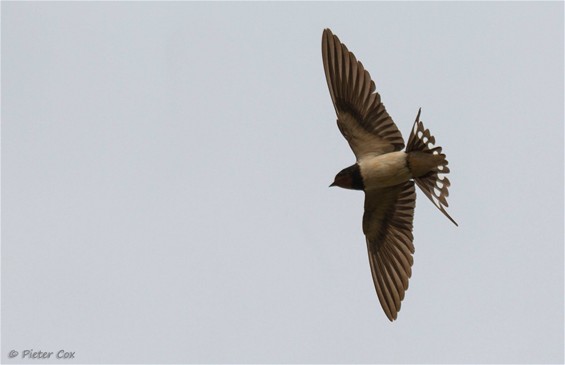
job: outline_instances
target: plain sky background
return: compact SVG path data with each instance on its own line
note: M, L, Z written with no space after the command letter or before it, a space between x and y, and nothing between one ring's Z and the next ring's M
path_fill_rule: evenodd
M2 362L23 362L6 356L10 350L74 351L79 363L370 362L556 363L564 361L563 110L563 2L273 3L2 2ZM355 161L337 126L321 63L321 34L329 26L369 70L388 110L406 139L420 106L423 120L447 153L451 169L450 213L461 225L457 229L418 191L414 228L416 252L412 279L397 322L389 323L381 309L373 287L361 225L363 193L328 187L337 172Z

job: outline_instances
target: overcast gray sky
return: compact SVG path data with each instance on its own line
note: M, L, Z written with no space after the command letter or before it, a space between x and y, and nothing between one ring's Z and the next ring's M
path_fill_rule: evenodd
M2 362L19 363L22 350L73 351L77 363L342 362L356 363L435 362L563 362L563 256L563 2L273 3L2 2ZM320 48L322 29L329 27L369 69L385 104L406 139L419 107L422 118L448 156L451 169L450 212L460 225L457 229L419 191L414 224L415 262L410 286L397 321L391 324L380 308L372 282L361 224L363 193L328 187L337 172L354 162L354 156L338 130L323 71ZM11 349L21 354L8 360Z

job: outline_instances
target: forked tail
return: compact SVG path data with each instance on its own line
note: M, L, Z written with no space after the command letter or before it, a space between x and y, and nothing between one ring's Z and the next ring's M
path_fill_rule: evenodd
M445 209L448 205L447 198L449 194L448 189L450 185L449 179L444 175L450 172L448 162L442 152L442 148L435 145L435 138L431 134L429 130L424 128L423 123L419 120L421 109L420 109L417 116L407 144L406 152L421 152L438 156L435 160L438 163L427 173L414 179L417 185L439 210L457 226L458 225Z

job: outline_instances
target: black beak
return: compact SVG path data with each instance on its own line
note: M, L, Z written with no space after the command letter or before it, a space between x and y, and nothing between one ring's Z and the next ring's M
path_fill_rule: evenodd
M330 185L328 186L331 187L332 187L336 185L335 181Z

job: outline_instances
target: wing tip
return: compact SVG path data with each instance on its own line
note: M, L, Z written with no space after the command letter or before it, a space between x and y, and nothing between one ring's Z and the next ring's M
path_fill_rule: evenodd
M323 41L328 41L334 38L335 36L331 30L330 28L324 28L323 31L322 37Z

